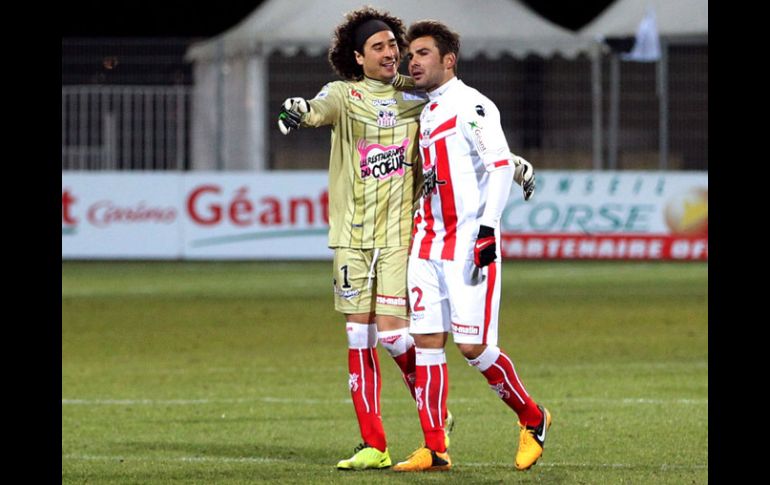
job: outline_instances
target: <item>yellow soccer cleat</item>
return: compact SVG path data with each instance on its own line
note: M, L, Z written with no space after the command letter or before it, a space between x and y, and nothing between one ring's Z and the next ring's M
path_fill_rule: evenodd
M362 443L354 449L354 454L351 458L339 461L337 465L337 469L346 470L384 469L391 466L392 462L387 449L383 452L365 443Z
M515 467L519 470L526 470L533 466L542 455L547 432L551 425L552 420L550 412L542 406L538 406L542 413L544 418L541 424L535 427L524 426L519 422L521 428L518 451L515 460Z
M452 431L454 427L454 418L451 411L447 410L447 415L444 421L445 446L445 448L448 450L451 441L449 436ZM420 447L426 447L425 441L421 442Z
M398 463L391 470L399 472L436 471L442 471L451 469L451 460L447 452L437 452L425 447L421 447L408 456L406 460Z

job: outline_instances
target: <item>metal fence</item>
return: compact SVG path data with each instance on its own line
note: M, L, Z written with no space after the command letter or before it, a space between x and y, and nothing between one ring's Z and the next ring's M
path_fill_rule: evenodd
M529 159L542 169L594 169L591 59L586 56L567 59L558 56L548 59L531 56L524 59L503 56L498 59L477 58L472 60L461 60L458 66L458 77L490 98L500 108L502 125L511 150ZM612 62L608 55L601 64L603 167L619 169L658 169L660 164L660 102L656 82L656 63L620 62L619 69L617 124L615 136L611 138ZM708 44L702 45L673 45L669 46L668 119L668 170L708 170ZM276 54L270 57L269 105L277 108L285 98L291 96L312 97L328 81L336 78L324 56L313 57L301 55L289 57ZM274 130L269 133L269 167L276 169L324 168L328 162L329 129L312 129L287 137ZM274 126L274 113L266 113L266 126Z
M136 39L62 40L62 170L186 170L190 168L191 106L192 79L189 64L182 59L185 48L193 39L158 40ZM521 60L505 56L498 59L479 58L460 62L458 76L493 100L501 110L502 124L511 149L544 169L594 169L593 148L592 77L590 60L583 55L575 59L529 57ZM607 56L601 64L603 158L619 169L655 169L659 167L660 113L655 64L623 62L617 67ZM668 46L667 168L675 170L708 170L708 44ZM336 78L325 57L300 55L288 57L276 54L269 57L268 101L271 109L264 112L268 143L267 164L270 169L326 169L328 162L329 128L308 129L286 138L275 129L275 113L286 96L312 97L327 82ZM612 70L619 68L619 84L611 84ZM609 95L614 88L620 91L615 99Z
M189 164L190 86L105 86L62 86L62 170L185 170Z

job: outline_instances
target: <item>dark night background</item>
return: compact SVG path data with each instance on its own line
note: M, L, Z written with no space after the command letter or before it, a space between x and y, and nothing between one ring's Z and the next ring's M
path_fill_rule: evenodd
M242 1L228 1L218 10L190 2L172 1L136 1L118 4L100 1L84 1L69 3L62 13L62 37L209 37L220 33L235 25L261 4L262 0ZM523 2L551 21L569 29L578 30L611 4L614 0L589 0L564 2L541 0L527 0ZM362 5L368 3L362 0Z

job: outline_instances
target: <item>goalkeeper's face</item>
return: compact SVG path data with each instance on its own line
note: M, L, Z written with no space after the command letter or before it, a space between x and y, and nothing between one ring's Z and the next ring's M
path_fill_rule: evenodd
M357 63L362 66L365 76L371 78L382 81L389 82L396 76L400 61L400 51L394 34L389 30L384 30L371 35L366 41L363 48L364 54L355 53Z

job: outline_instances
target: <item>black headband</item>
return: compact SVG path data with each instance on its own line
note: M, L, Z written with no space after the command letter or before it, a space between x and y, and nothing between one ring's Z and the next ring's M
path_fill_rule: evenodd
M354 47L356 51L363 55L363 48L366 41L369 37L378 32L385 30L392 31L392 28L386 23L377 19L370 19L357 27L354 33Z

